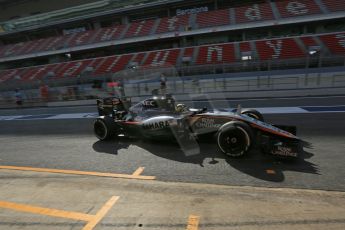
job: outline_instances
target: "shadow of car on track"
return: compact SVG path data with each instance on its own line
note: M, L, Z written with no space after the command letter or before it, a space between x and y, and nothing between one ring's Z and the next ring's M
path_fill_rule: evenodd
M239 158L231 158L218 151L214 144L206 143L200 143L200 154L192 155L187 156L180 148L177 144L169 142L160 142L136 140L132 140L124 137L121 137L115 140L103 141L98 141L93 144L93 149L97 152L117 155L119 150L127 149L132 145L136 146L158 157L183 163L187 163L200 165L202 168L206 164L217 165L219 161L224 160L233 168L243 173L262 180L274 182L283 182L285 178L284 172L289 171L313 174L319 174L318 166L305 160L312 157L313 154L305 151L301 152L299 159L284 159L275 157L271 155L262 154L258 149L254 149L246 156Z
M249 155L243 158L239 159L226 158L226 162L231 166L236 169L246 174L262 180L274 182L284 182L285 178L284 172L290 171L295 172L305 173L319 175L319 171L318 166L306 160L307 159L314 155L308 152L304 152L300 153L300 157L296 159L288 159L278 158L274 156L260 153L261 152L257 150L253 150Z

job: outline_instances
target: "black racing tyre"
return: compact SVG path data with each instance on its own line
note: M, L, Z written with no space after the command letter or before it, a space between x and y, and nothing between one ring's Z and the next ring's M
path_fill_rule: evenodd
M94 123L94 133L97 138L102 141L103 140L107 140L113 138L116 134L115 125L113 120L109 117L105 117L103 118L97 118Z
M258 111L254 109L246 109L242 111L241 114L244 114L252 118L256 119L260 121L264 121L264 118L262 114Z
M217 134L217 144L220 150L225 154L231 157L241 157L248 153L253 145L255 140L253 132L250 126L244 122L238 121L232 121L223 125L219 130Z

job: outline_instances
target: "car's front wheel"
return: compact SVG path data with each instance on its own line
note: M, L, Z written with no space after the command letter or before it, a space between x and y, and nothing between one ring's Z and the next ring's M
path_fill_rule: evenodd
M253 132L249 125L243 122L239 121L232 121L223 125L219 130L217 134L217 143L220 150L225 154L231 157L240 157L248 153L254 141Z
M103 117L105 118L97 118L94 123L94 133L96 137L100 140L107 140L112 138L115 136L116 132L112 119L108 117Z

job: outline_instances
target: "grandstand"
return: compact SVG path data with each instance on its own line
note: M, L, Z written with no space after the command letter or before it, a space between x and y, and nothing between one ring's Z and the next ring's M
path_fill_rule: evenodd
M216 0L194 1L127 1L127 6L121 1L109 1L88 1L83 4L78 1L61 1L53 10L42 3L42 12L29 16L24 14L13 19L0 21L0 90L4 92L17 87L33 89L43 82L52 85L57 82L61 85L79 85L81 76L85 84L90 83L97 79L108 79L115 74L134 66L136 71L173 66L181 76L199 76L205 74L219 74L249 71L269 71L273 69L297 69L331 67L329 66L345 67L345 2L336 0L262 0L234 1ZM27 0L25 4L35 4L36 1ZM9 4L8 1L0 1L0 4Z

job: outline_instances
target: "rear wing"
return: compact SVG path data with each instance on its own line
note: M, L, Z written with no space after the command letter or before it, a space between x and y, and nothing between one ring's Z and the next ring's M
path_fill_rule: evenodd
M108 97L110 98L97 99L97 107L99 116L114 116L115 112L124 111L128 111L128 110L131 106L131 98L128 97L122 98L121 99L116 97Z

